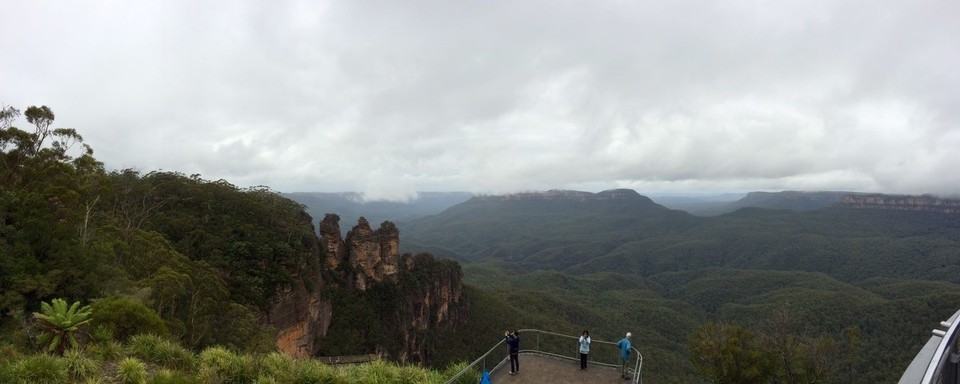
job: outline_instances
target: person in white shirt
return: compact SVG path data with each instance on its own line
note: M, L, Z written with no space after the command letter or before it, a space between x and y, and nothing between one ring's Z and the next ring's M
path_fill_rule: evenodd
M584 330L582 334L579 339L579 350L580 354L581 370L585 370L587 366L587 356L589 352L591 341L588 330Z

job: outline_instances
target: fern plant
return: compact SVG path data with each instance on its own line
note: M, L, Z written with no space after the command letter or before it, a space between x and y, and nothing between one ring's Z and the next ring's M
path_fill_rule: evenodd
M77 348L78 344L75 335L80 326L89 323L91 319L92 310L89 305L81 307L79 300L68 307L67 303L64 299L56 298L49 303L41 301L41 313L34 312L33 316L38 320L37 327L41 333L37 338L38 342L45 347L48 352L62 354L69 347Z

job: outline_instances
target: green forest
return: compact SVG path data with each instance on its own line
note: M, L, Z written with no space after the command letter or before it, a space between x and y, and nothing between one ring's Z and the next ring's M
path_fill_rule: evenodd
M561 199L475 199L435 215L398 224L409 250L425 250L464 262L465 281L523 311L525 323L574 335L586 327L598 338L614 340L625 331L632 331L644 359L645 383L736 382L815 382L840 383L895 382L926 340L931 329L960 308L960 217L950 214L829 208L805 212L748 208L716 217L698 217L657 205L641 195L618 200L568 201ZM751 375L741 376L745 367L757 368Z
M23 111L7 106L0 111L0 316L0 382L97 383L264 382L290 383L441 382L463 367L454 365L445 371L379 362L357 366L333 368L312 360L296 360L276 353L276 331L262 320L277 291L299 281L312 290L325 288L311 286L310 271L318 270L319 243L303 206L264 187L240 188L224 180L207 180L174 172L107 171L76 129L54 128L55 114L48 106L30 106ZM340 340L341 345L358 345L362 348L340 351L336 339L326 343L333 352L371 353L366 340ZM344 316L348 320L379 309L375 307ZM337 296L336 288L326 287L325 295ZM16 126L25 119L26 129ZM376 320L366 327L377 329ZM377 341L383 336L367 336Z

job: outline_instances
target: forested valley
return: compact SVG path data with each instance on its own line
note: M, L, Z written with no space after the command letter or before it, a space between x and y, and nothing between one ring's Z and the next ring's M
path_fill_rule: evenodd
M466 283L505 299L510 307L532 317L536 326L573 334L587 327L595 337L614 340L631 330L644 357L644 382L789 382L868 383L897 381L937 324L960 308L960 214L920 210L857 208L838 205L805 211L746 208L715 217L699 217L666 208L631 190L614 190L594 194L574 191L533 192L502 196L480 196L435 215L398 223L409 251L425 250L463 262Z

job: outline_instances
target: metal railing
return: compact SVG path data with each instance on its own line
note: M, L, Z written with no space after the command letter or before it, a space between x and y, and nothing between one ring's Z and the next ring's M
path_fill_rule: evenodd
M956 311L947 321L942 321L937 329L933 330L930 338L905 371L899 382L901 384L960 384L960 335L960 311Z
M579 336L575 336L534 329L520 329L521 347L526 347L533 343L534 348L530 349L521 348L520 353L541 355L568 360L579 361L579 348L575 341L579 340ZM502 339L481 356L444 383L451 384L469 371L479 368L479 372L488 371L492 372L508 362L508 355ZM590 364L620 368L620 352L615 342L593 339L590 351ZM632 368L628 368L631 378L630 382L642 384L642 369L643 357L636 348L632 348L631 361ZM609 348L595 348L596 344L612 346Z

